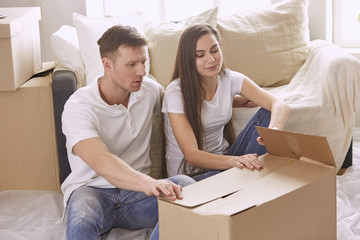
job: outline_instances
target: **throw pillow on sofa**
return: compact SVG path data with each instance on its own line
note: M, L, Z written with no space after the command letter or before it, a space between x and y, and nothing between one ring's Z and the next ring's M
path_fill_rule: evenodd
M98 46L97 41L107 29L117 24L128 25L135 27L139 32L139 33L144 35L143 22L142 17L140 13L136 13L131 15L121 17L99 18L93 18L87 17L77 13L73 13L73 19L74 25L77 31L79 41L80 51L85 65L86 77L87 86L97 77L103 73L103 68L100 55ZM146 52L148 60L146 62L146 72L148 75L150 67L150 60L147 47L146 48Z
M310 42L308 24L308 0L289 0L278 3L267 9L238 13L228 16L222 16L218 18L218 26L221 37L221 42L225 63L230 69L244 73L248 76L261 87L276 86L287 84L304 63L309 51Z
M66 68L73 69L80 72L84 72L84 64L80 52L78 38L76 30L74 27L67 25L62 25L59 30L51 35L51 42L56 64Z
M167 86L171 79L173 73L178 45L179 40L182 33L186 28L192 24L199 23L208 23L215 27L217 23L217 8L213 8L195 16L186 19L178 23L170 22L151 22L145 23L144 28L146 37L150 40L149 51L151 62L150 74L154 76L161 85Z

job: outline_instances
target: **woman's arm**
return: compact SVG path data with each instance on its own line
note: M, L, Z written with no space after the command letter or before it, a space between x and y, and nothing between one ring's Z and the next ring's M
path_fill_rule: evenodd
M185 158L191 166L193 166L210 169L219 169L221 170L230 168L236 166L240 168L244 166L250 169L261 169L262 165L258 159L257 154L249 154L241 156L233 156L221 155L207 152L199 150L195 136L190 124L185 114L172 113L168 113L169 118L170 122L174 135Z
M271 117L270 122L268 127L271 128L284 129L290 110L289 106L282 100L276 97L272 94L256 85L253 81L246 77L245 76L241 92L242 95L250 100L256 104L270 111L271 111Z
M235 95L233 101L232 107L235 108L245 107L248 108L257 107L257 105L253 102L246 98L240 95Z

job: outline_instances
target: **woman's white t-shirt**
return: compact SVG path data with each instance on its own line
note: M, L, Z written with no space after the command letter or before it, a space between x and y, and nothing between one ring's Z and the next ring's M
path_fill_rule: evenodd
M240 94L244 78L243 74L226 69L224 74L219 74L217 88L214 97L209 101L203 101L202 112L201 117L204 130L203 145L203 151L219 154L224 154L229 147L229 143L224 138L223 133L224 127L232 117L232 105L233 99L236 94ZM184 103L180 85L180 80L176 79L167 86L164 97L162 111L164 114L164 118L166 142L166 153L167 171L169 176L173 176L182 172L178 170L184 156L174 136L167 113L176 113L185 114L184 109Z

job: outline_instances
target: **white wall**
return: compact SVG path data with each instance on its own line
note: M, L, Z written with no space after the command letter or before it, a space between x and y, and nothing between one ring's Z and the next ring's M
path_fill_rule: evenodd
M41 10L42 18L40 22L41 41L42 53L42 61L49 61L53 60L53 54L51 46L50 39L51 34L59 29L61 25L67 24L68 25L72 25L72 13L77 12L81 14L86 14L86 0L1 0L0 7L29 7L40 6Z

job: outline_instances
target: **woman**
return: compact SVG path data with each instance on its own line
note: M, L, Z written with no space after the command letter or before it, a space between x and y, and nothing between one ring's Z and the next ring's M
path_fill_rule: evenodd
M172 82L168 86L165 92L163 107L162 111L165 117L166 155L168 175L172 176L179 173L183 173L194 177L197 181L215 174L222 170L228 169L234 166L260 170L262 165L257 156L263 154L267 151L254 126L261 126L280 129L284 128L289 112L289 107L281 100L259 87L245 75L225 68L217 30L206 24L198 24L189 27L184 31L180 39ZM247 100L262 107L254 116L233 143L234 138L231 123L232 105L235 95L240 95Z

